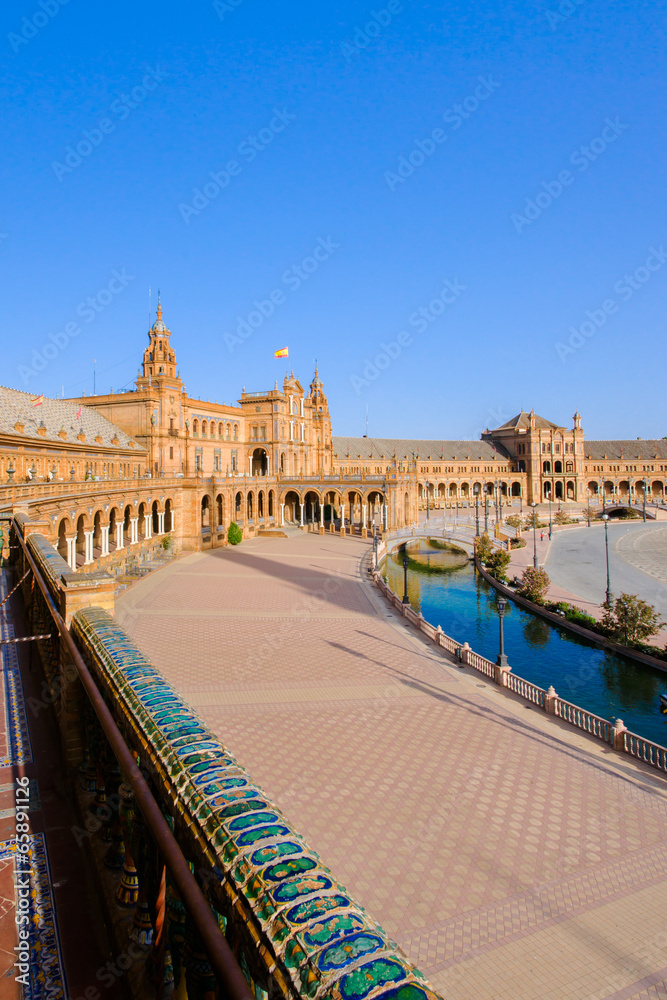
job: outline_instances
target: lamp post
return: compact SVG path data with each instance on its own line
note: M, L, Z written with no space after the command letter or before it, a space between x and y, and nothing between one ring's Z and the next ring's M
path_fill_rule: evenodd
M497 609L499 620L499 654L496 660L496 665L504 668L508 667L508 662L504 647L504 638L503 619L507 604L507 600L499 595L496 600Z
M552 535L552 501L551 488L549 494L549 541L551 541Z
M485 534L488 534L488 489L485 493L484 513L485 519Z
M587 524L590 529L591 526L590 503L590 490L588 490L587 495Z
M375 525L373 525L373 538L374 560L374 570L377 570L378 564L378 538L377 529Z
M643 521L646 522L646 502L647 482L646 477L643 481Z
M496 480L494 484L494 498L495 506L496 528L498 528L499 524L499 509L500 499L499 501L500 493L500 481Z
M608 543L608 524L609 516L603 513L602 518L604 522L605 532L606 571L606 591L605 606L609 608L611 607L612 596L611 592L610 583L609 556Z
M538 567L538 561L536 545L536 502L533 501L531 504L533 515L532 519L533 519L534 548L533 565L536 570Z
M476 529L476 537L480 537L480 528L479 505L479 486L474 486L475 502Z
M408 604L409 602L407 586L407 573L409 562L409 560L406 552L403 558L404 582L404 593L402 601L403 604Z
M429 483L427 480L426 485L426 520L429 521L430 517L430 513L429 506L430 508L429 499Z

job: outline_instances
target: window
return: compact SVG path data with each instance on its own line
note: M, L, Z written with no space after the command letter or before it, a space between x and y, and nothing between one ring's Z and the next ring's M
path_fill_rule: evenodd
M169 452L170 452L169 456L171 461L172 459L173 461L173 446L170 446Z

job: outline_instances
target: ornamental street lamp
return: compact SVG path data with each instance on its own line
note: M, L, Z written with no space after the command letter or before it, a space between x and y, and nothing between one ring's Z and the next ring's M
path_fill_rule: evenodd
M409 562L407 554L404 554L403 560L404 580L404 593L402 601L403 604L408 604L409 602L407 584L407 573Z
M611 607L612 597L610 585L609 555L608 544L608 524L609 516L605 514L601 516L604 522L605 532L606 569L606 591L605 606L609 608Z
M647 482L646 477L643 481L643 521L646 522L646 500L647 486Z
M534 544L534 550L533 565L536 570L538 567L538 561L536 545L536 522L537 518L536 513L536 502L531 502L533 524Z
M552 535L552 499L551 490L550 488L549 495L549 541L551 541Z
M480 527L479 504L479 487L477 484L474 488L475 502L476 529L476 537L480 537Z
M590 502L590 488L587 495L587 524L590 529L591 526Z
M494 484L494 500L495 508L496 528L498 528L499 522L499 508L500 500L499 502L500 492L500 483L497 479Z
M426 520L428 521L430 519L430 515L429 506L430 508L429 499L429 483L427 480L426 485Z
M373 525L373 537L374 559L374 569L377 570L378 564L378 536L377 529L375 525Z
M507 600L499 595L496 601L497 610L499 619L499 654L496 660L496 665L500 667L508 667L508 662L504 647L504 636L503 621L504 615L507 605Z
M10 459L10 463L7 468L8 482L13 484L13 478L16 470L13 466L13 464Z

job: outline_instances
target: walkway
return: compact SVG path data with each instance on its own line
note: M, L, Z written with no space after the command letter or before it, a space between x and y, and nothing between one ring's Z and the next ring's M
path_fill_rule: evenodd
M548 597L552 600L569 600L598 619L602 617L601 603L605 600L606 576L604 526L599 522L590 527L554 527L551 544L546 529L537 531L537 549L539 565L545 567L551 581ZM667 620L667 525L658 523L632 523L615 521L608 524L610 575L612 592L616 597L622 592L635 594L655 607L663 619ZM524 533L527 547L512 551L511 574L520 576L527 565L533 565L533 542L532 531ZM652 640L659 646L667 643L667 627Z
M252 539L235 548L188 555L121 595L116 616L289 816L357 899L385 926L444 996L480 1000L601 1000L662 997L667 989L667 785L663 777L548 718L484 681L477 673L460 670L403 625L359 571L359 559L370 547L360 540L305 535L297 539Z

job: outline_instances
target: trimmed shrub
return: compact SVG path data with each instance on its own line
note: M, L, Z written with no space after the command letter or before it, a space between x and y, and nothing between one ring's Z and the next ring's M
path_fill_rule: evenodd
M242 532L238 525L235 522L231 522L227 534L227 539L230 545L236 545L240 543L243 537Z

